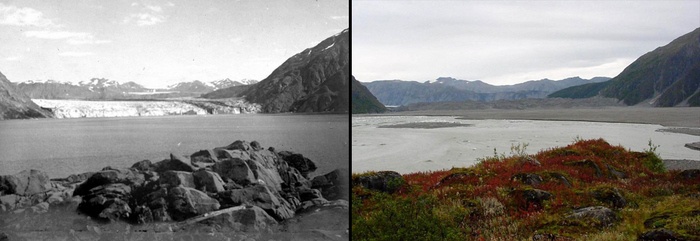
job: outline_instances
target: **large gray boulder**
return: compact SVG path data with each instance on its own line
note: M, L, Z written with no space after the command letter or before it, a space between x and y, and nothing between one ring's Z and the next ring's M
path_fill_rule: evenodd
M218 174L223 180L229 179L235 182L240 185L244 186L253 183L257 183L257 180L247 162L238 158L230 159L222 160L214 165L212 166L212 170Z
M328 200L335 200L340 199L349 200L349 181L350 183L349 171L346 169L336 169L324 175L314 177L311 182L312 184L311 188L318 189L320 190L324 198Z
M204 168L209 167L213 165L219 161L217 157L216 152L212 150L201 150L197 152L196 152L191 155L190 156L191 164L197 168Z
M585 223L591 224L596 227L608 227L613 225L618 219L615 213L610 209L606 207L598 206L594 206L592 207L580 208L572 211L572 214L568 215L567 218L568 219L576 220Z
M25 170L19 173L12 175L0 176L0 195L7 194L31 195L44 192L50 190L51 188L50 180L47 174L41 171L31 169L33 170Z
M171 170L174 171L179 171L192 172L196 169L195 168L187 162L183 161L182 159L171 153L170 155L170 159L166 159L161 161L154 164L154 171L160 173Z
M146 180L144 174L128 169L119 169L115 170L113 169L111 170L106 170L98 172L89 177L87 180L76 188L73 194L75 196L83 196L88 194L92 188L108 184L119 183L125 184L135 188L144 184Z
M195 188L201 191L206 192L216 193L224 191L224 182L220 176L217 173L205 170L206 169L201 169L192 173L194 178L194 182Z
M161 184L165 184L171 187L182 186L191 188L195 188L194 178L192 173L188 172L180 171L164 171L160 177L159 181Z
M256 232L254 233L273 231L279 223L260 207L252 206L239 206L217 211L209 214L205 217L197 218L192 222L186 220L184 230L189 230L196 229L203 226L208 229L212 228L218 232L224 232L228 233L239 232Z
M252 185L242 189L233 189L218 193L218 197L222 205L228 207L244 205L250 205L259 207L268 212L271 216L280 221L286 219L293 217L295 212L296 208L275 192L272 192L266 185L256 184L257 185Z
M352 180L352 185L356 186L360 185L368 189L370 189L388 193L392 193L398 190L404 182L403 177L399 173L392 171L379 171L381 172L370 173L357 177Z
M193 188L179 186L169 189L167 201L168 201L168 209L171 216L174 220L178 221L182 220L219 209L220 205L218 201L210 197L206 194Z
M282 151L277 154L292 167L297 169L304 177L308 178L308 174L316 170L317 168L314 162L300 154L288 151Z
M130 198L131 189L128 185L121 183L111 183L91 188L83 198L83 200L78 207L78 210L93 217L102 219L115 220L121 219L129 217L132 211L128 203Z

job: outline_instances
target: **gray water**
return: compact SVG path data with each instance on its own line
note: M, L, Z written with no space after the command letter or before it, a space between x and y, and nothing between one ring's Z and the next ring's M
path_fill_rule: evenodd
M317 164L318 170L311 176L324 174L337 168L349 168L349 115L302 115L280 114L274 115L259 114L253 115L170 116L156 117L61 119L17 120L0 121L0 175L12 174L28 169L44 170L52 178L66 177L71 174L100 170L104 167L111 166L116 168L129 167L135 162L146 159L156 162L168 158L170 153L178 155L189 155L199 150L227 145L237 140L257 141L265 148L272 146L278 151L286 150L300 153L309 158Z

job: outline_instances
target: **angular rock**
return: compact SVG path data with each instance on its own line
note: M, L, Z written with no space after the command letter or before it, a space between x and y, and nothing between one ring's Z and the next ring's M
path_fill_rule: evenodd
M349 200L349 184L350 180L349 171L346 169L336 169L324 175L315 177L311 182L312 183L311 188L320 189L323 197L329 200L335 200L340 199Z
M296 209L288 202L276 193L270 191L270 189L265 185L256 184L240 189L229 190L219 193L219 199L222 205L226 207L245 205L250 205L259 207L268 212L273 217L278 220L284 220L293 217Z
M258 151L263 150L263 149L259 142L256 141L252 141L250 144L251 147L254 151Z
M217 162L219 161L216 154L213 150L201 150L197 152L196 152L191 155L190 156L191 164L196 167L198 168L202 168L209 167L213 165Z
M543 180L541 176L536 174L528 173L520 173L513 175L510 180L518 181L524 184L532 186L537 186L543 182Z
M219 174L222 179L229 179L241 185L247 185L253 183L257 183L257 180L254 175L251 169L245 161L237 158L233 159L223 160L219 162L212 166L212 170L218 174Z
M246 141L237 140L230 144L229 145L224 147L220 147L221 149L232 150L239 150L244 151L246 152L251 150L252 148L250 144Z
M220 205L218 201L210 197L204 193L193 188L179 186L169 189L168 200L168 209L171 216L174 220L178 221L182 220L219 209Z
M32 169L33 170L25 170L17 174L4 176L0 176L0 195L4 194L8 194L29 195L40 193L47 191L51 188L50 180L47 174L41 171L36 170Z
M14 194L10 194L8 195L0 196L0 208L3 212L13 210L16 208L17 203L18 203L20 198L18 195Z
M626 200L617 188L600 188L593 191L592 194L595 199L605 203L609 203L613 208L624 208L627 204Z
M623 172L619 171L613 167L608 164L605 164L606 167L608 171L608 177L611 178L619 179L623 179L627 178L627 174Z
M235 159L248 160L250 159L250 155L246 151L236 150L218 149L213 150L215 151L217 157L220 161L224 159Z
M551 199L554 196L549 192L537 189L526 189L524 190L514 190L511 194L519 205L521 209L529 209L531 208L540 209L543 207L542 203L547 200Z
M700 169L687 169L689 170L684 170L679 173L678 173L677 177L680 179L690 180L700 178Z
M180 171L166 171L162 173L162 174L159 180L160 183L169 185L171 187L182 186L191 188L195 188L194 178L192 173L188 172Z
M546 177L553 179L562 184L563 184L568 187L573 187L572 183L566 178L563 174L555 172L548 172L550 173L546 173Z
M49 203L45 202L41 202L41 203L35 205L30 208L30 210L33 212L31 213L39 214L48 212L50 206Z
M278 224L277 221L260 208L255 206L250 206L246 207L235 207L218 211L207 215L207 217L197 221L197 224L205 225L208 227L216 227L217 231L222 232L254 232L271 231Z
M577 209L572 211L572 214L567 216L567 219L573 219L578 220L582 222L591 224L596 227L606 227L611 226L614 222L618 221L616 214L610 209L605 207L599 206L592 206L594 207L589 207Z
M153 171L155 167L151 162L150 160L142 160L132 165L131 168L140 171Z
M583 160L564 163L564 164L573 166L584 167L590 168L594 170L596 178L597 177L602 177L602 172L599 166L593 161L586 159Z
M279 173L280 165L279 167L280 162L275 154L268 151L265 150L261 151L255 151L250 153L251 159L247 160L246 161L252 172L260 184L261 180L263 184L268 186L271 190L275 192L279 192L282 190L281 186L284 181L282 179Z
M308 174L316 170L317 168L314 162L300 154L287 151L283 151L278 153L278 154L284 161L288 163L290 167L296 168L305 178L308 178Z
M77 174L73 174L69 176L65 179L66 182L70 184L71 183L77 183L82 182L86 180L91 176L94 175L95 172L84 172L86 173Z
M305 178L297 169L287 166L281 165L278 169L278 173L282 181L281 187L283 191L288 192L295 192L298 190L311 188L312 182ZM329 187L333 185L322 176L319 177L323 179L323 184ZM321 185L320 181L318 185ZM321 181L321 179L318 180Z
M83 183L76 188L73 195L81 195L79 196L87 195L90 190L95 187L108 184L119 183L125 184L134 187L142 186L145 182L145 176L142 174L129 169L120 169L118 170L111 170L101 171L96 173L91 176Z
M117 220L123 218L128 218L131 213L131 209L128 204L128 200L130 199L131 188L127 185L122 183L112 183L95 187L89 190L87 195L84 196L83 200L78 207L80 211L88 215L98 218L113 220Z
M192 173L194 178L194 182L195 188L201 191L206 192L211 192L216 193L224 191L224 182L220 176L217 173L205 170L206 169L201 169Z
M392 193L398 190L404 182L403 177L399 173L392 171L381 171L374 173L368 174L352 179L352 185L355 186L360 185L368 189L370 189L388 193Z
M175 171L179 171L192 172L195 170L193 166L186 162L182 161L182 160L171 153L170 155L170 159L166 159L161 161L154 164L154 171L160 173L171 170Z
M301 202L302 202L318 198L323 198L322 194L321 193L318 189L307 189L305 190L301 190L299 193L299 198Z
M640 235L638 238L639 241L682 241L686 239L684 239L679 237L673 232L669 230L665 229L656 229L658 230L654 230L646 232Z

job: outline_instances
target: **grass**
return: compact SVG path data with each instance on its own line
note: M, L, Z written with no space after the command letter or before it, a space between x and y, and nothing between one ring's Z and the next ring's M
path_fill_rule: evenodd
M680 179L677 171L665 171L652 143L645 152L631 152L620 146L613 146L601 139L593 140L576 139L574 143L564 147L550 149L531 155L525 154L526 144L515 146L511 149L512 156L498 155L482 159L477 165L467 168L461 168L405 174L397 192L388 194L355 185L352 190L352 240L532 240L534 236L553 237L557 240L635 240L645 232L660 228L667 229L688 240L700 240L700 179ZM604 206L613 210L618 220L610 226L602 227L593 223L569 218L572 210L591 206ZM550 198L534 204L522 194L534 189L542 190L551 194ZM534 174L541 177L542 182L530 185L524 183L521 174ZM624 205L607 200L614 192L625 200ZM613 171L624 173L624 177L615 176ZM353 174L354 178L373 173Z

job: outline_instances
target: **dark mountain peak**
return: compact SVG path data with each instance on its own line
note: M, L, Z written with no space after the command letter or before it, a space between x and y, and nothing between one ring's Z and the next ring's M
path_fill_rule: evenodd
M37 105L27 96L22 92L17 90L16 86L13 84L0 72L0 97L0 120L5 119L15 119L38 118L42 118L53 117L52 113L42 109Z
M348 91L350 87L349 62L349 28L326 39L314 46L292 56L276 69L266 78L242 92L231 92L242 94L248 101L261 104L263 112L344 112L348 111L349 98Z

